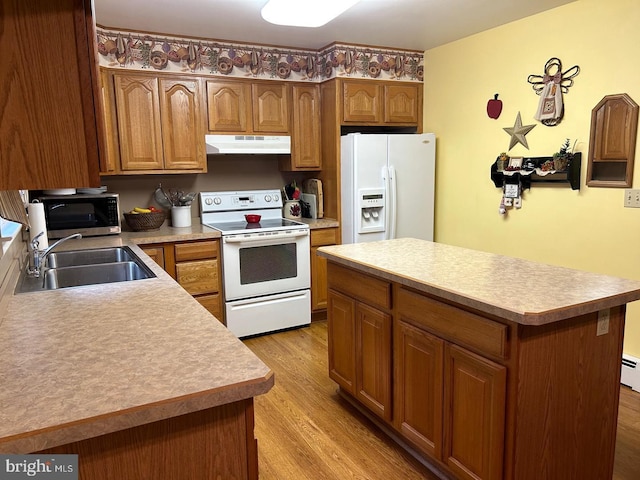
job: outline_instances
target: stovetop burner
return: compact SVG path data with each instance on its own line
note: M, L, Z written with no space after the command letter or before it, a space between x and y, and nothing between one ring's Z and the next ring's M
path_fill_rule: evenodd
M248 223L244 220L240 221L222 222L208 222L203 224L209 227L218 230L224 234L233 233L241 233L245 231L252 233L259 230L262 231L266 231L279 230L293 228L304 228L308 226L302 223L283 218L276 218L268 219L262 218L260 222L256 223Z
M300 228L307 229L309 225L289 219L282 218L282 208L283 204L280 190L255 190L253 191L200 192L201 221L203 225L216 229L224 235L237 234L248 234L286 230L292 230ZM246 223L245 214L261 214L261 219L259 223Z

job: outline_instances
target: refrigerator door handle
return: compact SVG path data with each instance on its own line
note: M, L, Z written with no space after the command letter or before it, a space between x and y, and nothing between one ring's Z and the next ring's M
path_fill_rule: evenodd
M389 170L390 202L389 215L389 221L386 228L389 233L388 239L396 239L397 213L397 183L396 172L394 166L390 164Z
M383 207L384 213L384 239L386 240L390 239L390 232L389 227L390 223L390 187L390 172L389 167L386 165L382 167L382 176L384 187L384 197L385 203Z

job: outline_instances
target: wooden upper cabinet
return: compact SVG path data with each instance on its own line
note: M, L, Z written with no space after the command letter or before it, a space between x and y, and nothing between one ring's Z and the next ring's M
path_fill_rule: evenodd
M254 82L227 80L206 80L208 129L209 133L264 134L289 134L289 119L290 91L289 86L281 82Z
M591 187L632 187L639 106L626 94L606 96L596 105L592 111L588 166L587 175L587 185Z
M160 107L163 138L164 162L164 169L170 170L179 169L203 169L206 162L206 158L204 138L204 120L202 114L200 83L198 79L188 78L159 78Z
M289 98L290 94L289 86L285 84L277 82L256 82L251 84L252 94L253 131L263 133L289 133Z
M280 156L280 169L289 171L296 170L321 170L321 142L320 121L321 117L320 98L320 85L292 85L292 94L291 156Z
M342 80L343 96L343 115L342 122L346 124L406 126L418 126L418 130L421 130L422 120L422 91L423 85L419 83L403 83L376 81L360 81Z
M344 82L343 87L343 122L381 123L383 119L382 112L382 105L383 93L382 86L376 82Z
M157 78L148 76L129 75L115 75L114 80L115 84L116 104L122 170L159 170L163 168L162 135L160 116L160 107Z
M100 73L101 98L103 114L104 142L104 153L101 157L100 162L100 174L112 174L120 170L120 161L118 145L117 120L115 114L114 90L112 77L107 70L101 68Z
M113 73L120 160L119 170L123 173L180 172L206 172L206 155L204 141L204 121L202 107L200 80L192 77L142 75Z
M250 118L251 94L250 84L245 82L206 80L207 100L208 132L223 133L228 132L239 133L246 132Z
M392 124L395 123L419 123L419 116L422 112L422 84L415 85L384 85L384 92L385 105L384 112L384 122Z
M99 186L99 142L103 133L99 130L101 112L96 55L96 37L91 0L0 0L0 50L4 53L0 68L0 88L2 100L2 120L0 124L0 190L61 188ZM51 46L58 54L52 54Z

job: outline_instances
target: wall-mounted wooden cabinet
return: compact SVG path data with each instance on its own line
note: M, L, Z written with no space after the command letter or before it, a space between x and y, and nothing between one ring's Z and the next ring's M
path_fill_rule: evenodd
M587 175L587 185L591 187L632 187L639 106L626 94L605 96L592 110L589 152Z
M343 94L343 109L342 120L343 124L402 126L421 125L422 109L422 84L399 84L376 81L362 81L344 80L342 84Z
M168 243L143 245L139 247L157 263L188 292L201 304L222 322L224 321L224 316L222 296L220 250L219 240L202 240L186 242Z
M114 100L105 111L116 113L106 118L107 130L113 129L114 117L117 124L118 139L117 159L113 158L102 165L114 170L103 170L103 174L188 173L206 173L206 157L204 141L204 122L202 104L201 82L198 78L170 75L162 76L125 73L113 73L113 96ZM110 101L111 91L103 95L105 103ZM110 78L102 78L107 84L107 88L111 88Z
M290 95L289 86L282 82L250 82L239 80L224 80L213 79L206 80L207 110L208 133L261 134L289 134L289 115Z
M4 58L0 64L0 89L2 100L2 120L0 124L0 190L34 189L99 186L99 153L102 138L100 97L96 59L96 37L91 0L1 0L0 5L0 48Z
M320 130L321 120L320 89L319 85L303 85L293 84L292 89L291 142L291 155L280 157L280 170L286 171L305 170L321 170L321 134Z

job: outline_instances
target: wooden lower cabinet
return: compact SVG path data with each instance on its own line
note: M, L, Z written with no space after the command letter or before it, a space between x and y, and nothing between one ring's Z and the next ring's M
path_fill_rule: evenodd
M397 321L394 326L394 359L395 363L394 426L400 433L422 452L435 458L441 458L443 449L443 380L444 376L443 363L444 341L403 321Z
M359 302L356 305L355 320L356 344L356 398L376 414L387 421L391 421L391 315Z
M254 436L254 421L253 398L240 401L110 433L38 452L40 454L77 454L79 461L78 480L148 479L165 480L197 479L204 480L234 479L239 480L258 480L257 442Z
M476 311L389 280L387 271L377 276L367 264L360 270L329 261L327 265L329 293L328 314L328 345L330 376L340 387L340 393L398 440L447 478L470 480L515 480L612 479L615 450L616 424L625 311L624 305L609 309L609 327L605 333L598 330L598 311L542 325L526 325Z
M220 251L219 239L201 240L185 242L143 245L139 247L155 261L200 303L223 323L224 315L222 296Z
M317 255L318 247L339 244L338 235L338 228L327 228L325 229L315 229L311 230L310 242L311 246L310 252L311 270L311 306L312 312L324 311L327 307L327 263L326 259Z
M458 479L503 479L503 453L505 422L506 368L457 346L447 343L444 352L445 362L444 401L444 461Z

